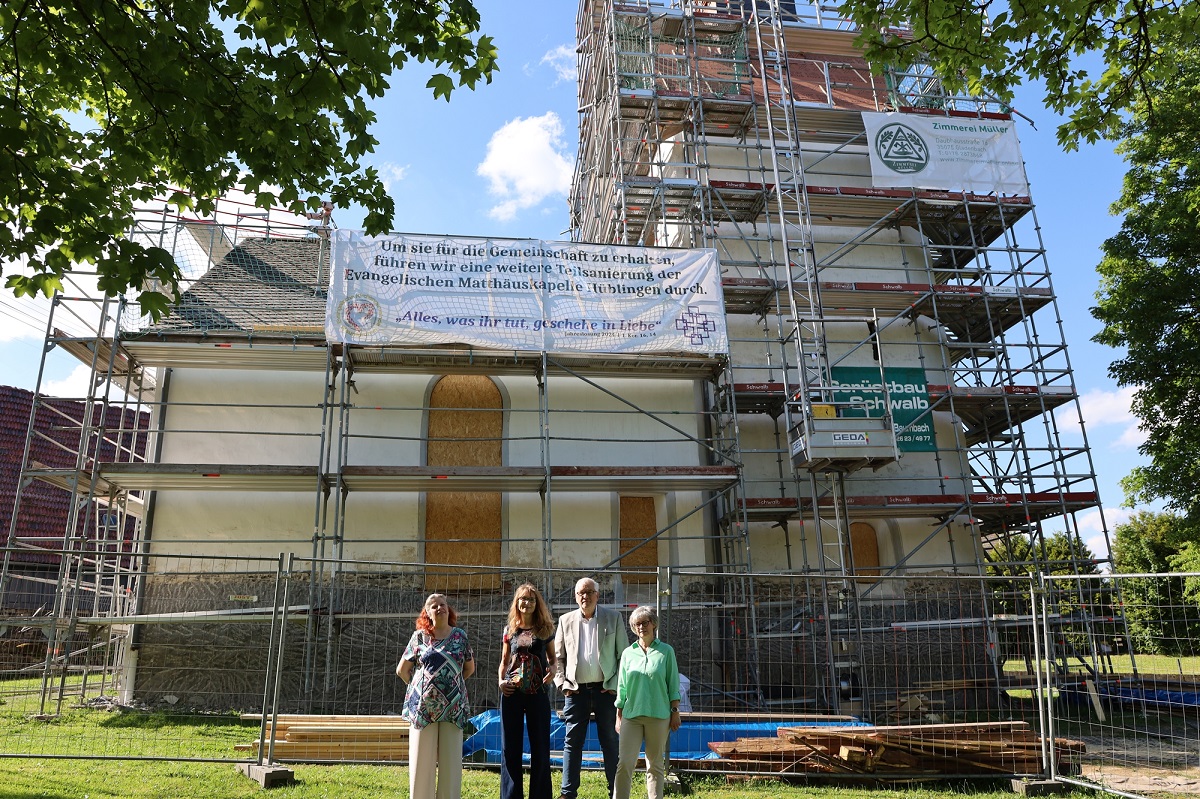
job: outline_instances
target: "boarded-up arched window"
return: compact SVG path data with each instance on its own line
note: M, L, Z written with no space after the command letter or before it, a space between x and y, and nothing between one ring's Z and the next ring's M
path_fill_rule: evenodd
M658 569L658 540L648 543L627 555L625 554L655 534L658 529L654 497L620 496L619 501L619 544L621 556L620 565L622 569ZM643 583L655 583L658 579L656 573L640 574L623 573L622 581L626 584Z
M431 492L426 495L425 514L425 564L462 564L494 567L487 572L450 574L432 567L427 572L427 590L451 591L471 588L494 589L500 585L498 570L501 558L502 494L498 492ZM429 399L427 462L428 466L502 466L503 398L497 386L488 377L473 375L447 375L437 382Z
M853 522L850 527L850 540L851 550L853 554L854 572L856 576L878 576L880 572L880 561L878 539L874 526L864 522Z

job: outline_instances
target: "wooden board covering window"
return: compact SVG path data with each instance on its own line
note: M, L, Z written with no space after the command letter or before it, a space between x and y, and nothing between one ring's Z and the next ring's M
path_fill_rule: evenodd
M854 574L858 576L878 576L880 572L880 565L878 539L874 526L864 522L853 522L850 527L850 543L853 556Z
M425 564L459 564L492 567L478 572L451 572L430 568L425 576L427 591L495 590L500 584L498 569L501 557L502 513L502 494L498 492L434 492L426 494L425 513ZM497 386L487 377L474 375L446 375L435 385L429 401L427 461L428 466L502 466L503 399Z
M627 555L625 553L655 534L658 529L654 497L639 497L621 496L619 503L619 528L621 560L620 564L623 571L630 569L658 569L658 541L654 541ZM658 579L655 572L644 574L623 574L622 579L624 583L654 583Z

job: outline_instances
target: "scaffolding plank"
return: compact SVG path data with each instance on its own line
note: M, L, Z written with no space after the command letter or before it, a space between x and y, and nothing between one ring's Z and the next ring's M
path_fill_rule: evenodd
M723 491L736 482L738 472L734 466L600 466L506 467L429 466L345 466L340 473L341 485L350 491L443 492L469 491L536 492L545 489L548 476L554 488L565 491L602 492L632 488L651 491ZM293 466L170 463L166 464L111 464L102 468L103 477L116 487L128 490L156 490L281 491L310 492L319 486L333 486L339 476L335 473L325 474L318 483L317 467Z
M325 371L328 360L328 349L322 333L318 340L300 341L270 341L271 336L256 337L258 341L248 342L249 334L231 333L223 336L215 333L203 336L167 333L148 338L126 339L122 345L143 365L178 368L235 369L268 369L290 371Z
M341 473L342 484L350 491L450 492L457 491L488 492L538 492L545 484L545 468L535 467L413 466L409 467L367 466L345 466Z
M1077 399L1077 395L1073 386L1035 385L1012 385L979 387L929 384L927 388L930 404L936 409L954 412L964 425L966 443L971 446L985 441L1018 425Z
M942 284L896 281L821 281L819 285L822 308L826 311L836 311L866 313L883 311L892 314L921 314L936 319L958 337L965 340L988 340L998 332L1008 329L1054 300L1054 293L1046 287ZM776 305L775 291L781 286L770 279L726 278L722 280L728 312L761 312Z
M872 515L906 517L934 517L941 518L961 514L989 521L1033 520L1090 508L1098 502L1096 492L1060 492L1048 491L1025 494L1013 493L988 493L916 495L912 494L848 496L845 500L846 508L857 515ZM833 508L835 503L834 497L822 497L816 503L818 508ZM812 498L802 498L799 503L801 510L810 511L813 506Z
M763 313L774 303L780 284L776 281L764 278L736 277L723 277L721 283L727 313Z
M114 355L114 342L107 338L91 338L73 337L56 328L53 332L52 342L72 355L89 368L94 368L98 374L106 374L111 360L112 370L109 380L113 385L123 390L127 387L137 394L153 390L155 386L154 376L146 371L130 355L123 346L117 346Z
M72 469L53 468L36 461L31 464L32 468L24 470L23 475L57 487L81 496L88 496L91 477L89 472ZM98 476L90 499L103 506L118 505L131 515L141 518L144 508L144 504L141 498L124 495L109 499L118 493L115 486L102 476Z
M718 491L725 490L736 484L738 477L737 469L732 466L653 466L631 467L575 466L551 466L551 487L561 491L618 491L626 489L664 491Z
M527 375L540 373L543 366L543 353L536 351L507 351L462 347L437 347L433 348L366 346L346 346L343 352L353 371L379 373L480 373L492 375L520 374ZM599 353L550 353L546 365L549 372L561 374L570 370L597 376L627 377L643 375L659 378L706 379L718 373L724 362L723 358L689 354L626 355Z
M778 522L798 517L799 511L799 501L792 497L745 497L740 499L733 511L734 515L744 513L748 520Z
M761 382L759 383L735 383L732 387L732 394L738 413L746 413L765 414L775 418L782 414L786 404L787 394L785 384L778 382Z
M126 490L168 490L273 491L312 492L318 487L318 469L314 466L295 466L227 464L149 463L115 463L102 465L100 475L115 487Z

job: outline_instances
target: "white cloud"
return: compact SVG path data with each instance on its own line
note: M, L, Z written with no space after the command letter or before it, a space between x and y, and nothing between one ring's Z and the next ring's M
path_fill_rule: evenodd
M1117 526L1131 519L1132 513L1129 509L1109 507L1102 514L1100 509L1094 509L1077 515L1076 519L1079 535L1093 554L1100 558L1105 557L1109 554L1104 534L1104 523L1106 522L1110 539Z
M391 193L396 184L402 181L406 178L410 165L402 165L391 162L385 162L376 166L382 182L386 190Z
M572 172L572 160L563 141L563 123L553 111L538 117L518 118L507 123L494 133L489 141L485 158L477 168L477 174L489 180L489 192L500 201L489 210L489 216L500 221L513 220L519 211L537 206L547 198L557 195L565 196L569 190Z
M1109 444L1110 448L1134 449L1144 442L1146 434L1138 428L1138 420L1129 409L1136 387L1126 387L1115 391L1092 389L1080 397L1079 406L1084 422L1090 431L1106 427L1117 427L1120 431ZM1079 434L1078 418L1071 407L1067 406L1058 417L1060 429L1064 434Z
M1103 530L1101 513L1099 509L1094 509L1078 515L1077 522L1081 535L1085 535L1093 532L1097 533ZM1107 522L1107 526L1110 532L1117 526L1126 522L1131 518L1134 511L1119 507L1107 507L1103 514L1103 520Z
M44 379L41 387L41 393L48 396L76 400L82 400L87 397L91 372L91 368L86 364L78 363L66 377L57 380L49 379ZM119 388L110 383L96 392L96 397L101 398L106 392L110 399L120 401L127 395Z
M87 396L91 371L87 365L78 363L66 377L58 380L44 380L42 386L42 393L49 396L76 399L80 399Z
M1147 440L1147 433L1138 427L1138 421L1135 419L1123 429L1120 436L1112 443L1113 448L1136 449Z
M572 47L565 45L560 45L546 53L542 58L540 64L547 64L555 71L557 78L555 83L574 82L578 80L576 53Z

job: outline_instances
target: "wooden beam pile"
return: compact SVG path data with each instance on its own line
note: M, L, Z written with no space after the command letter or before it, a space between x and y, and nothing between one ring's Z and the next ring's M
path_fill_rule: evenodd
M279 761L406 761L408 757L408 721L398 716L281 715L273 726L269 719L267 725L267 741L273 739L272 760ZM257 751L259 741L239 745L234 748L243 751ZM261 721L262 715L244 714L243 719Z
M780 727L776 738L743 738L733 742L712 742L708 746L722 758L717 761L707 761L706 766L715 770L769 771L782 773L869 774L899 778L941 775L1030 774L1041 773L1041 740L1025 721L915 725L872 727ZM1060 738L1054 740L1060 765L1069 766L1085 751L1083 743Z

